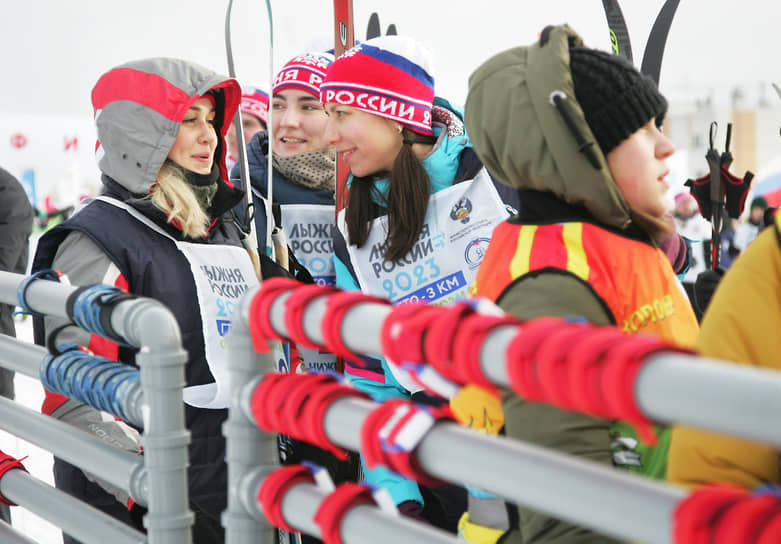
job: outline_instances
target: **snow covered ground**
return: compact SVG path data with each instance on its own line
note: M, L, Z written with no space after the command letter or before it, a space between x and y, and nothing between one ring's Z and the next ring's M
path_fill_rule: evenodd
M15 436L0 430L0 450L12 456L19 458L27 456L23 463L29 473L39 479L53 486L52 466L53 460L51 453L41 449ZM62 539L60 529L22 507L11 507L12 523L13 527L33 540L42 544L62 544ZM39 381L26 376L17 374L14 381L16 392L16 401L28 408L39 411L43 397L43 390ZM17 337L28 342L32 342L32 320L28 318L22 321L16 320Z

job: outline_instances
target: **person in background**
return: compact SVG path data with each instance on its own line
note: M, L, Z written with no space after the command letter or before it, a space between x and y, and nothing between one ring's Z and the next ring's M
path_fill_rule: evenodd
M334 220L335 152L325 141L324 134L327 117L319 98L319 86L333 58L329 53L310 52L298 55L288 61L276 75L272 88L272 122L273 227L284 227L287 240L287 268L291 275L301 281L329 285L335 285L332 243ZM255 222L259 245L264 246L267 231L266 212L269 132L261 131L248 140L247 153L251 189L255 212ZM344 461L338 460L331 453L304 442L282 436L280 443L282 461L287 465L308 461L327 468L333 480L337 483L357 480L357 461L354 455ZM277 370L296 372L338 372L336 355L288 343L288 359ZM235 165L231 174L235 183L240 174L239 165ZM303 542L320 542L310 535L302 535Z
M517 206L517 199L502 187L495 186L471 147L460 109L435 96L429 53L417 42L405 36L383 36L361 43L333 62L319 90L328 115L326 141L342 154L350 170L348 205L340 214L334 245L337 286L389 299L393 304L415 299L434 304L448 304L467 297L467 289L493 227L508 215L507 204ZM428 490L381 467L364 468L367 482L387 488L403 515L424 519L455 532L457 519L465 509L463 489ZM346 361L345 372L355 386L380 402L390 398L407 398L417 402L434 402L404 372L384 359L367 357L363 368ZM443 278L452 278L452 288L448 291L434 289ZM470 245L479 248L479 255L468 253Z
M24 188L14 176L4 169L0 167L0 271L24 274L27 268L29 249L29 238L32 232L35 214ZM9 304L0 304L0 334L16 337L13 315L14 306ZM0 396L14 400L14 372L5 368L0 368ZM10 524L11 520L9 506L0 505L0 519Z
M226 327L206 326L228 306L238 305L240 294L259 284L254 265L242 245L240 228L224 217L245 195L226 181L224 136L238 108L242 91L237 82L193 63L171 58L150 58L126 63L102 74L92 91L98 141L97 156L103 184L101 194L40 239L32 270L57 269L76 285L107 284L136 295L154 298L169 308L177 320L188 359L185 369L185 421L190 433L188 478L191 507L196 513L193 542L213 544L224 541L219 517L227 502L227 470L222 426L227 416L227 401L205 394L216 389L214 369L228 362L220 333ZM141 530L142 510L125 492L98 480L74 466L54 458L55 486ZM47 391L41 411L97 436L115 446L140 455L139 430L78 401ZM35 327L36 344L73 342L112 360L134 365L136 351L74 327L59 329L65 320L49 318ZM221 290L219 298L209 286L212 268L231 269L230 289ZM75 541L65 534L65 544Z
M695 282L699 274L710 268L710 244L712 228L709 222L700 215L696 200L689 192L683 192L676 195L674 199L674 210L673 214L676 231L686 239L691 250L691 258L689 267L682 279L682 283L693 306L699 320L701 316L695 303Z
M306 268L317 283L327 285L335 284L332 257L332 233L334 222L335 154L323 137L327 118L319 97L319 86L334 57L328 53L305 53L295 57L286 63L276 76L272 89L272 151L273 199L272 208L277 216L273 218L272 227L283 227L294 258ZM268 132L262 131L248 141L247 150L250 180L255 212L255 225L260 248L264 246L268 236L266 208L268 177ZM230 176L235 181L240 175L238 166L234 166Z
M245 147L255 134L267 129L269 101L268 94L257 87L246 87L242 91L240 110L241 114L244 142ZM229 173L239 159L238 140L233 121L231 119L226 137L227 148L226 165Z
M743 252L747 247L757 236L759 232L765 226L764 219L764 214L769 205L764 197L756 197L751 202L748 215L745 222L739 223L735 231L734 239L732 241L732 246L736 249L738 253Z
M698 330L696 317L675 273L671 257L659 248L665 238L680 247L681 240L673 234L666 200L668 161L675 147L660 129L668 104L651 79L642 75L622 57L585 47L580 37L566 25L544 28L537 44L514 48L490 58L471 75L466 105L466 125L477 153L493 176L519 192L521 208L517 215L497 226L475 280L475 294L496 302L502 309L523 319L578 316L594 324L620 326L627 334L648 333L682 346L692 346ZM643 442L629 425L526 400L506 389L502 399L506 432L509 437L608 465L614 465L655 478L664 478L669 429L655 427L659 445L653 448ZM506 531L470 512L462 532L474 534L474 541L541 543L578 543L613 542L610 538L523 507L517 507L518 530ZM637 309L648 304L667 309L655 319L635 317Z

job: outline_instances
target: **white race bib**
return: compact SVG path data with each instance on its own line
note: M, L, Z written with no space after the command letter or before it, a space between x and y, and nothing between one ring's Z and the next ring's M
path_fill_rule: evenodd
M227 408L230 402L231 388L227 367L228 353L224 338L230 327L233 313L245 292L259 284L254 267L246 251L242 247L212 244L200 244L178 241L134 208L113 198L101 196L96 199L123 209L149 228L173 241L189 263L195 284L204 337L206 361L214 378L215 383L185 387L183 393L185 402L191 406L214 409Z
M317 284L331 286L335 285L335 270L333 262L333 248L335 207L331 205L303 204L285 204L280 206L281 212L282 224L293 252L298 261L308 270Z
M430 197L424 225L417 243L405 257L397 261L385 261L383 247L387 234L387 215L373 220L367 243L361 248L348 244L348 252L362 292L390 299L394 303L420 300L439 305L448 305L468 297L468 287L473 282L495 227L510 215L507 210L484 167L473 180L465 181L438 192ZM347 240L344 210L339 215L339 227Z
M280 206L282 223L292 250L296 258L310 273L317 284L325 286L335 286L336 282L333 254L333 248L335 207L331 205L305 204L284 204ZM302 361L294 370L298 372L337 372L337 359L334 354L312 350L298 346Z
M367 243L361 248L348 244L348 252L362 292L389 299L394 304L420 300L437 305L448 305L468 297L468 289L475 277L495 227L510 215L484 167L473 180L465 181L438 192L430 197L424 225L416 244L406 256L398 261L385 261L383 247L387 234L387 215L373 220ZM412 393L422 388L404 371L391 361L386 361L397 382ZM338 225L346 240L345 210L339 213Z

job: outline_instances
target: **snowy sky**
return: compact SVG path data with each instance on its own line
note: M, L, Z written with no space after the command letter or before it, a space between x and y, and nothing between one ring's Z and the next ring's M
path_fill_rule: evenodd
M91 115L89 93L97 78L110 67L128 60L151 56L175 56L192 60L227 74L224 31L227 0L6 0L0 20L0 40L4 84L0 94L0 111L34 113ZM384 0L354 0L356 38L364 38L370 12L379 12L383 29L393 21L401 32L421 40L433 54L437 93L461 104L466 97L468 75L489 56L501 50L534 41L545 24L567 22L583 36L588 46L609 48L607 25L600 0ZM781 67L775 59L781 4L759 0L681 0L667 43L662 72L661 89L668 95L691 93L704 96L713 89L717 100L739 82L750 92L757 92L763 81L771 95L770 81L781 82ZM315 42L332 44L332 2L328 0L272 0L274 23L274 69ZM238 80L269 86L269 29L264 1L235 0L232 19L233 49ZM622 0L622 8L628 24L636 64L640 62L648 33L664 0Z

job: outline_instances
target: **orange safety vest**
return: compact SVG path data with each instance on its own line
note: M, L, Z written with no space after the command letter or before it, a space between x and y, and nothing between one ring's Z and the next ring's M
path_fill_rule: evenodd
M543 225L523 225L504 222L496 227L474 283L472 293L498 302L505 290L515 281L529 275L549 269L568 273L589 284L609 311L616 325L629 334L640 332L653 334L684 347L692 347L699 328L691 306L664 252L645 243L622 236L590 223L572 222Z

